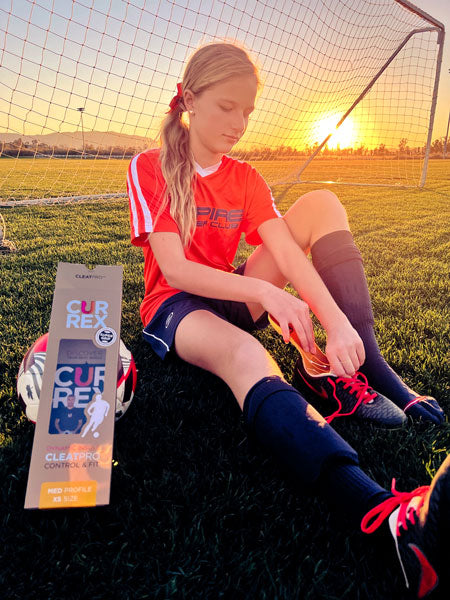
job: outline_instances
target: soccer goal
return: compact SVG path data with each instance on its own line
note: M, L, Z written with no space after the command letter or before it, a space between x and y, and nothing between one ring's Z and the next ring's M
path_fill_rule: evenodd
M0 206L122 197L126 194L125 175L130 158L138 152L157 145L159 126L173 96L187 58L200 44L214 40L234 40L247 49L259 65L264 85L245 135L231 155L254 164L272 186L306 182L401 186L424 186L427 170L444 40L444 25L406 0L121 0L109 3L102 0L12 0L0 4Z

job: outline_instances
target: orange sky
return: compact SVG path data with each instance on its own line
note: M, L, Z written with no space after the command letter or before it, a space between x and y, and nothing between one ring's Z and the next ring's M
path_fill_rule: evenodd
M247 15L239 8L224 15L224 4L209 2L217 11L193 13L162 0L158 4L158 14L139 11L136 7L115 5L109 16L79 4L58 3L53 13L25 0L13 0L12 16L0 9L0 22L6 23L7 34L0 34L3 91L0 95L0 130L26 135L79 130L81 126L79 107L84 107L83 122L85 130L112 131L154 138L191 48L217 34L240 38L256 57L261 67L265 85L245 138L245 144L288 145L300 148L320 142L334 126L373 75L362 61L366 51L367 39L357 43L358 29L354 12L343 13L353 26L344 26L342 37L329 43L320 37L324 24L345 10L333 0L320 12L312 13L307 2L299 23L292 27L292 16L297 4L293 3L289 15L277 10L277 0L268 0L258 4L250 0L246 4ZM329 147L365 144L372 148L381 142L394 148L404 136L411 146L423 145L428 123L429 96L433 81L426 77L417 78L412 64L429 65L433 44L429 44L431 54L426 59L426 50L410 50L414 62L397 60L329 142ZM433 139L445 135L450 97L450 57L446 41ZM416 3L442 21L450 22L450 9L438 0L420 0ZM380 49L378 61L380 66L393 49ZM288 33L291 27L298 30L301 47ZM189 25L199 26L198 33L192 34ZM284 49L290 47L302 48L297 53ZM388 90L394 100L387 103ZM414 114L406 118L413 105ZM366 10L374 10L372 1Z

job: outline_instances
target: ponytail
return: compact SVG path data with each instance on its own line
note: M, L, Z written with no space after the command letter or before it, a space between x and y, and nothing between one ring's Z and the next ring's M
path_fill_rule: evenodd
M193 185L196 173L194 159L190 146L188 127L182 121L182 115L185 109L181 100L168 114L163 122L161 131L162 145L160 154L161 168L166 184L164 199L159 214L163 211L169 202L170 196L170 214L179 227L183 246L188 246L195 230L197 216Z

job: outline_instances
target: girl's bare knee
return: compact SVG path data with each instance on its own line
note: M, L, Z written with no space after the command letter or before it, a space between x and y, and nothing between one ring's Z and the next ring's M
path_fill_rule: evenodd
M238 370L250 362L254 365L258 362L262 360L266 363L266 356L267 352L265 348L261 345L259 341L250 334L242 332L244 335L240 336L235 341L233 345L231 360L235 369Z
M224 378L234 394L242 410L243 409L244 399L250 388L256 383L265 377L276 375L282 377L282 374L276 362L262 345L252 336L243 332L244 336L240 337L239 343L234 344L227 371Z
M349 229L347 214L345 209L336 194L329 190L323 189L309 192L301 196L292 206L287 212L284 217L289 228L295 240L305 253L308 254L313 243L319 238L333 231L343 229Z
M304 201L304 208L315 215L319 214L324 215L346 216L346 211L336 194L330 190L324 189L309 192L300 198Z

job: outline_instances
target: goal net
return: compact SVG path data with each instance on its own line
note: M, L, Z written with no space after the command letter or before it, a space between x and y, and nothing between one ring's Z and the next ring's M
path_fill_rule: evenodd
M273 186L296 182L331 182L418 186L425 182L445 29L439 22L402 0L88 0L61 2L54 0L5 0L0 5L0 205L125 196L125 173L132 155L158 145L159 128L189 55L201 44L215 40L235 40L247 49L259 67L264 85L244 138L233 148L232 156L251 162Z

